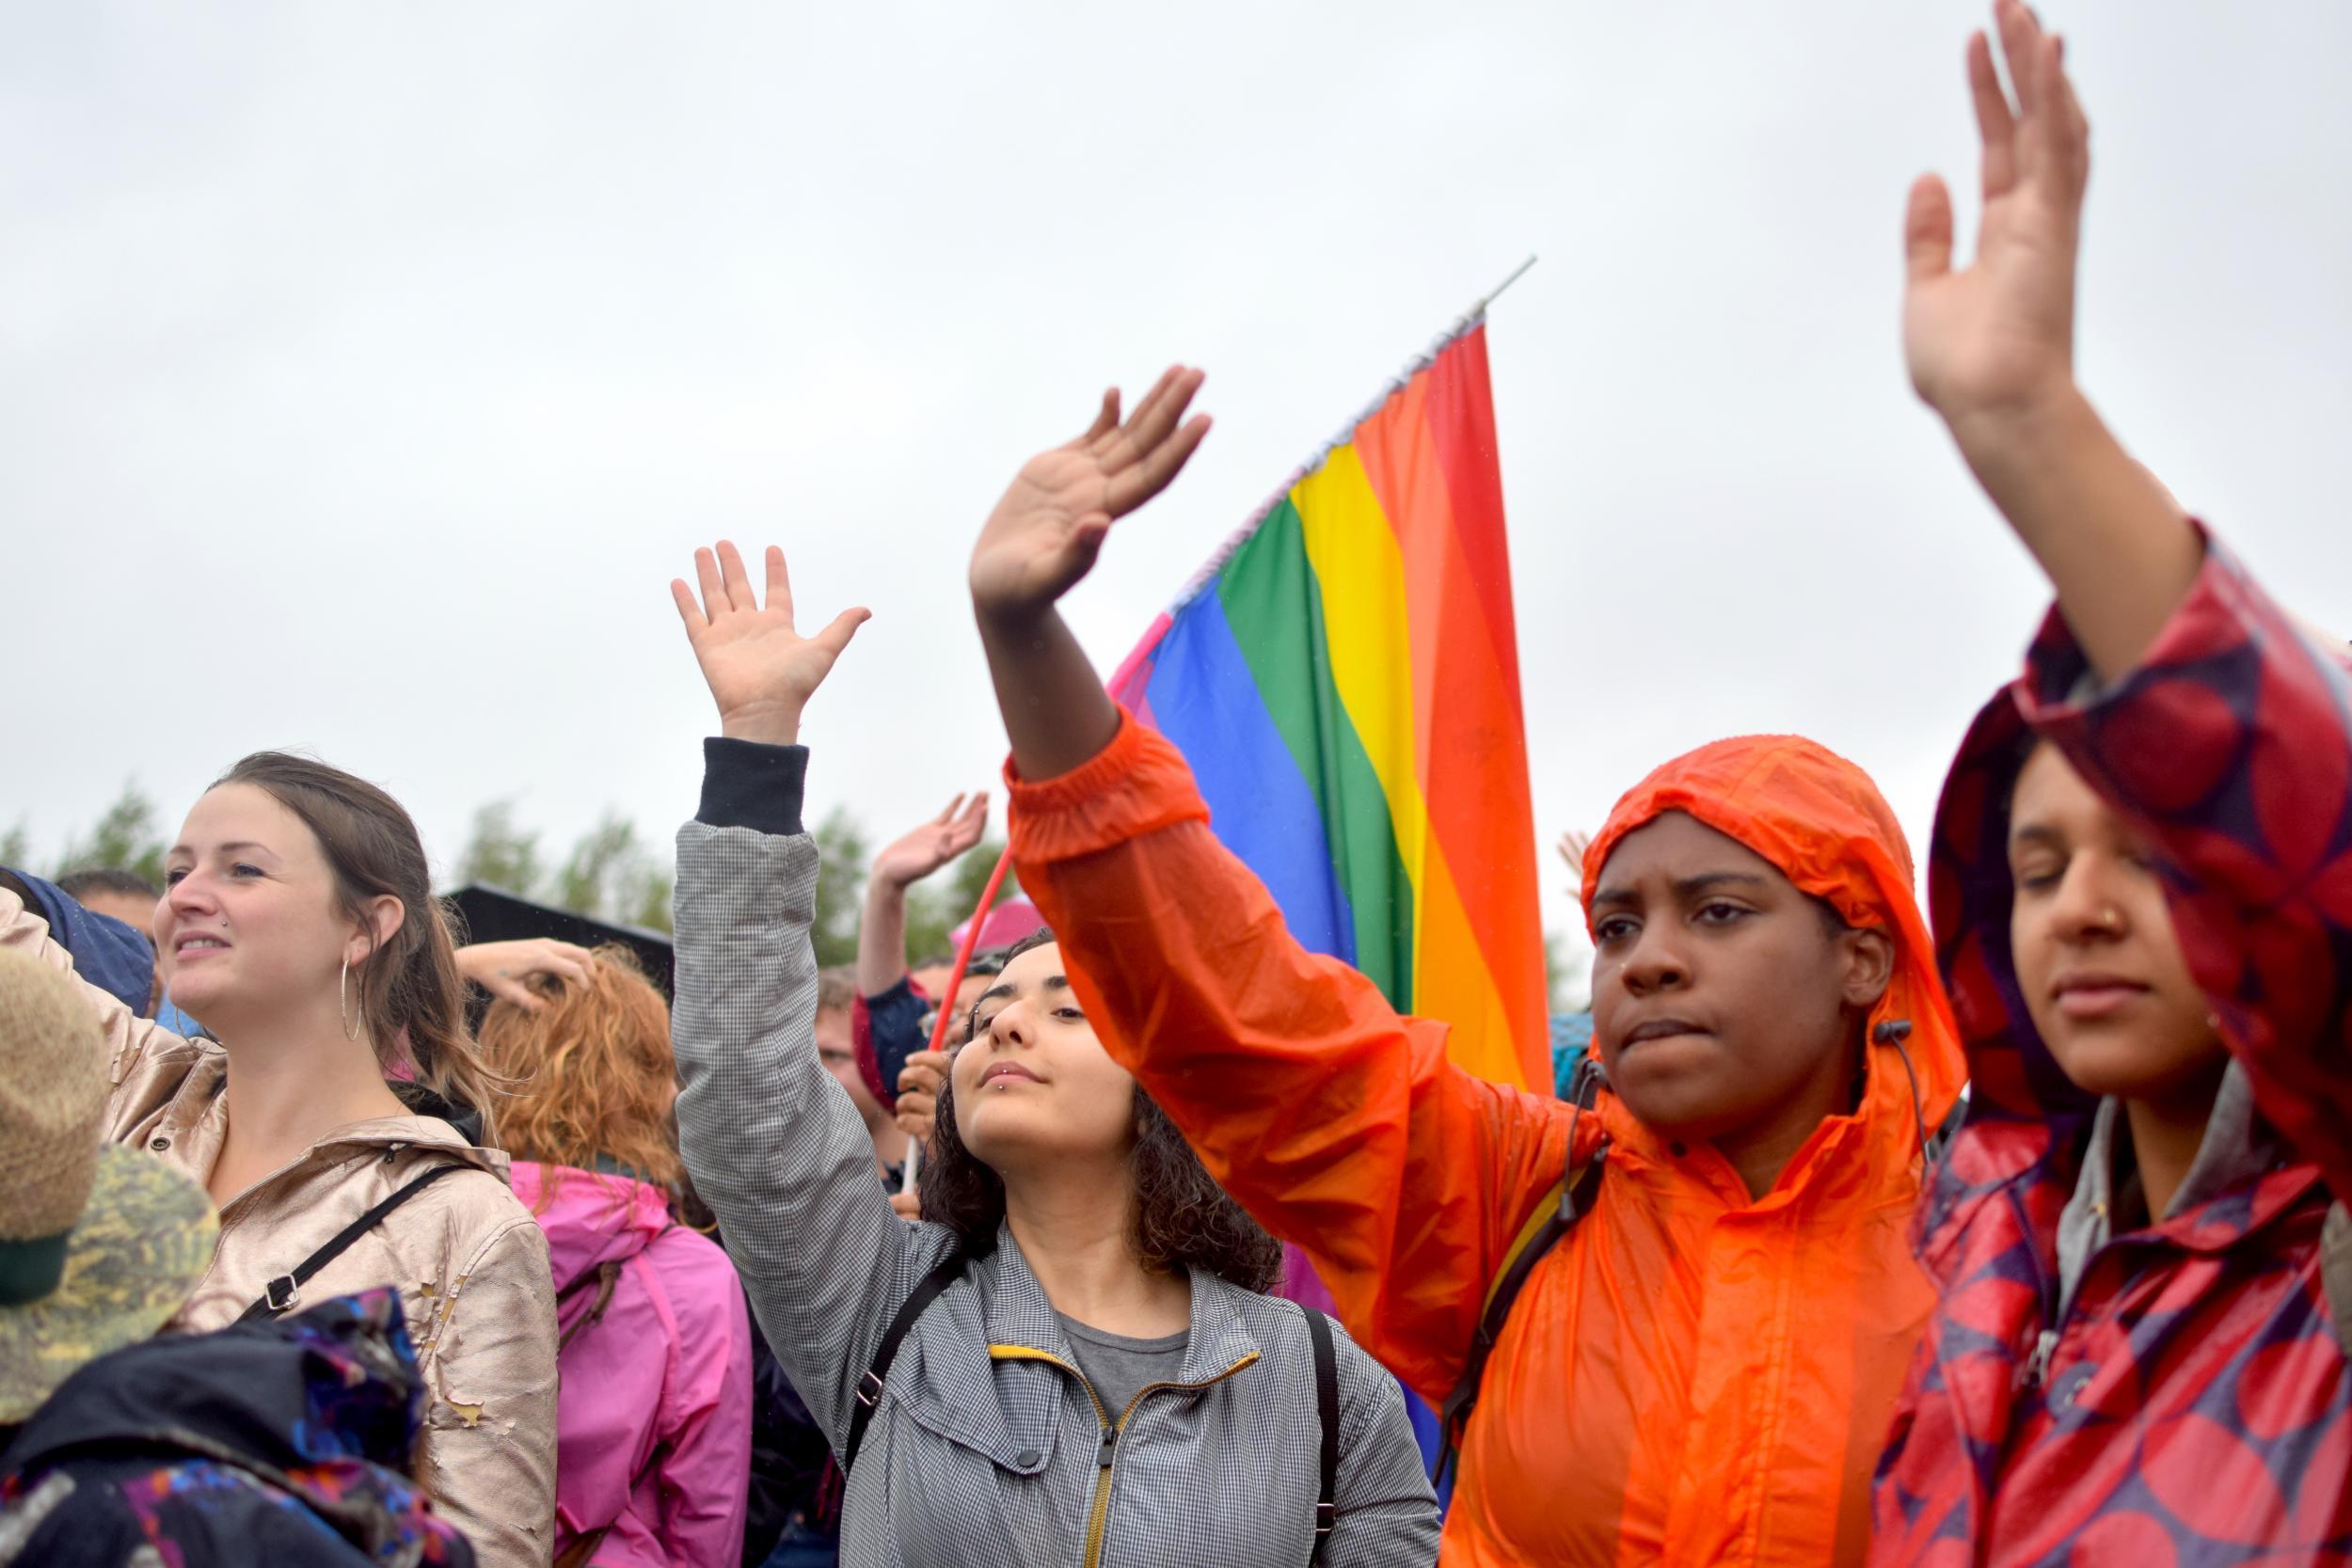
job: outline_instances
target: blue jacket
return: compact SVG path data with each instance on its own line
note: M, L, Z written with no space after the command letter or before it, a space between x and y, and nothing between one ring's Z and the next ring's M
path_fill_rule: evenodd
M53 940L74 957L76 973L119 999L136 1015L145 1016L157 961L151 938L121 920L86 909L52 882L11 868L0 867L0 883L21 894L29 909L48 923ZM201 1024L165 999L158 1004L154 1021L172 1033L192 1038L205 1032Z
M121 920L88 911L48 880L11 868L0 867L0 879L23 896L28 908L47 922L53 940L73 956L76 974L120 1000L135 1015L146 1016L155 968L155 953L150 939Z

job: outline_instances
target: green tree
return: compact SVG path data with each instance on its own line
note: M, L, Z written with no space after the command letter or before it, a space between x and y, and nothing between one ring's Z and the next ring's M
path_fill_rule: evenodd
M24 822L21 819L4 834L0 834L0 865L22 867L27 864L31 857L31 847L29 832Z
M812 942L819 967L855 963L864 886L874 848L863 829L843 805L834 807L813 832L821 856Z
M551 899L561 907L583 914L667 932L673 928L673 876L639 837L633 825L610 809L578 842L557 878Z
M673 929L673 878L664 860L657 857L630 822L610 808L576 841L561 864L548 870L540 847L540 833L517 826L512 800L492 802L476 812L472 832L456 867L457 883L485 883L577 914L668 932Z
M601 819L580 838L554 880L553 902L575 912L601 917L613 911L635 863L644 858L632 825L609 807Z
M674 875L648 863L631 880L626 890L626 900L618 906L620 918L630 924L665 933L674 931Z
M471 835L458 863L456 878L459 884L485 883L527 898L538 896L544 876L537 832L524 832L515 824L513 800L501 800L485 805L476 812Z
M167 845L155 826L153 802L132 782L128 782L87 834L71 840L56 869L61 874L77 870L99 868L129 870L161 886Z

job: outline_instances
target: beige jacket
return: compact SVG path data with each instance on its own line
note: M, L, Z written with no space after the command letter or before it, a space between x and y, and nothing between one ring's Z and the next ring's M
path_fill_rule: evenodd
M442 1118L407 1115L344 1125L226 1204L213 1263L170 1327L199 1333L230 1324L262 1294L268 1279L290 1271L364 1211L436 1164L457 1162L471 1170L435 1181L360 1238L302 1289L298 1307L380 1285L399 1288L427 1397L417 1475L439 1510L470 1537L484 1568L522 1568L549 1562L554 1502L557 1406L555 1308L544 1232L506 1186L506 1156L473 1146ZM131 1013L112 995L83 982L111 1054L108 1132L117 1141L139 1144L202 1183L226 1138L228 1055L216 1043L187 1040ZM0 947L28 953L71 973L73 960L14 893L0 887Z

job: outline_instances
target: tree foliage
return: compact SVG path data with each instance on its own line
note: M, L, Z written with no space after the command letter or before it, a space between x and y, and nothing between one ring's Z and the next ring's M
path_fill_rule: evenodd
M854 963L866 873L874 850L870 838L845 806L835 805L812 832L819 848L820 863L812 941L819 967Z
M657 857L632 824L610 810L574 844L560 863L552 863L542 850L539 832L518 827L512 800L491 801L476 812L472 832L455 865L457 884L486 883L541 903L595 918L665 931L672 929L671 897L674 879L664 858Z
M156 823L154 803L133 781L128 783L87 832L70 839L55 868L57 874L100 868L132 871L160 887L163 880L167 843ZM21 863L21 859L13 859L7 863Z
M543 877L537 832L521 831L515 823L513 800L498 800L477 809L468 844L457 863L455 879L459 885L486 884L527 897L536 897Z

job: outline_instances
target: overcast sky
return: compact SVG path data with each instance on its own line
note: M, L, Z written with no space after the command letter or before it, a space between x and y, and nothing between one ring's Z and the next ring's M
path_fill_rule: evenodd
M1172 492L1121 527L1071 613L1107 667L1219 539L1433 334L1532 250L1543 260L1493 310L1489 329L1540 839L1591 824L1655 762L1728 732L1800 730L1869 767L1918 837L1964 721L2015 663L2042 591L1900 374L1899 211L1915 172L1976 175L1960 53L1975 3L926 5L52 5L0 7L0 576L9 610L0 829L22 821L46 857L133 777L177 820L206 782L248 749L301 746L392 788L446 866L479 804L501 797L560 842L615 806L663 841L693 804L709 707L665 592L699 541L784 544L809 620L859 601L876 614L808 715L814 807L847 800L882 834L992 779L1003 744L961 589L970 537L1023 459L1075 432L1109 381L1138 389L1171 359L1204 364L1216 431ZM2308 615L2352 631L2343 469L2352 415L2350 8L2053 1L2095 131L2079 369L2123 438ZM1546 920L1575 923L1549 863Z

